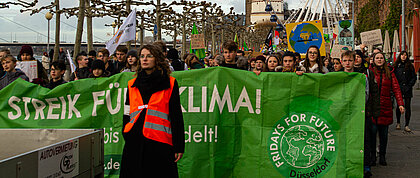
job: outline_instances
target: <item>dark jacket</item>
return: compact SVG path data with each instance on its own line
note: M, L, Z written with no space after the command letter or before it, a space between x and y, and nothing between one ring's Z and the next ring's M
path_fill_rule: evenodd
M0 79L0 90L4 88L8 85L14 81L18 78L21 78L27 81L29 81L29 79L25 74L25 73L18 69L16 69L16 72L5 72L5 73Z
M116 73L120 73L126 66L126 62L119 62L118 60L114 62L115 68Z
M403 100L400 88L396 77L394 73L394 69L390 66L391 80L387 78L385 72L380 70L377 70L377 74L373 72L375 76L375 81L378 86L380 95L380 114L378 118L373 118L372 120L374 124L383 125L389 125L393 123L393 111L391 99L391 91L394 93L398 106L404 106ZM373 68L372 71L374 71Z
M91 73L90 68L86 67L82 68L77 68L76 71L78 80L79 79L89 78L89 76ZM74 81L76 77L75 78L75 74L74 71L70 77L70 81Z
M365 106L365 112L366 120L373 118L377 119L380 115L380 98L378 85L375 79L375 76L372 70L368 69L365 71L357 71L360 73L364 73L367 77L369 88L368 86L369 90L368 99Z
M169 118L171 123L173 146L146 138L143 134L143 128L146 110L141 112L139 117L130 131L126 133L122 132L125 142L121 164L120 177L178 177L177 165L174 161L175 153L184 153L185 142L183 118L181 109L178 84L175 81L172 93L169 102ZM158 70L147 76L143 70L139 75L133 85L133 86L139 89L144 104L149 103L150 98L153 93L166 89L170 87L169 78L168 76L162 76ZM123 120L123 129L130 120L129 115L124 115ZM130 93L127 92L126 106L130 104Z
M119 70L118 72L115 64L116 63L111 60L108 60L108 68L104 69L109 72L109 76L115 75L116 74L120 72Z
M49 83L47 83L45 87L50 89L54 89L56 87L63 84L68 83L62 79L58 81L55 82L51 79Z
M400 63L399 63L395 69L395 75L397 79L400 86L401 92L403 96L403 98L409 98L413 97L413 91L412 89L415 84L416 80L416 76L414 67L412 65L410 68L406 69L406 64L402 62Z

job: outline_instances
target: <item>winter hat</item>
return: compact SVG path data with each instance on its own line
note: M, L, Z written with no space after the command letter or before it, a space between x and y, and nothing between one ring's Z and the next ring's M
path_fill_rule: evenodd
M92 70L99 69L103 69L101 70L105 71L105 63L101 60L94 60L92 63L92 68L91 66Z
M33 56L33 50L31 46L27 45L23 45L21 48L20 53L19 51L19 55L22 55L24 53L31 54L29 55Z
M136 57L138 60L139 58L137 54L137 51L135 50L130 50L127 54L127 58L130 56Z

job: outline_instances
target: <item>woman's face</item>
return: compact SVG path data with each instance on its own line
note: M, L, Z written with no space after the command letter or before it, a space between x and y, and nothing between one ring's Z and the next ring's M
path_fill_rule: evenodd
M404 62L405 62L408 56L407 57L407 53L403 53L401 56L401 60Z
M353 64L357 66L360 65L362 62L362 57L361 56L356 54L355 56L356 56L355 60L355 64Z
M94 69L92 72L95 77L99 77L103 74L103 70L101 69Z
M316 62L316 60L318 57L318 53L317 49L312 47L313 48L309 48L308 51L308 56L309 62Z
M340 71L342 69L342 65L339 60L333 60L334 65L332 66L334 66L334 70L336 71Z
M143 48L140 54L140 60L141 68L144 69L152 69L156 66L155 61L156 60L154 56L151 54L149 50L144 48L144 50Z
M274 57L270 57L268 60L268 68L269 70L273 70L278 66L278 62L276 58Z
M131 65L135 65L138 59L134 56L130 56L127 58L127 62Z
M23 53L21 56L22 61L27 61L31 60L32 56L31 55L27 53Z
M330 60L326 59L324 61L324 66L328 66L329 65L329 61Z
M385 61L384 56L380 53L378 53L378 54L374 56L374 61L375 65L380 67L384 65Z
M250 64L251 68L255 68L256 61L251 61Z

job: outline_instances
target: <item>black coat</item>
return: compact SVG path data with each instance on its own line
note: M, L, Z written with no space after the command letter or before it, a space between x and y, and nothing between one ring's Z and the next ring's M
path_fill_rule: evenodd
M89 77L91 73L90 68L86 67L82 68L78 68L76 69L77 77L78 79L82 79L89 78ZM75 79L75 73L72 73L71 77L70 75L70 81L74 81Z
M54 82L52 78L49 83L47 83L45 87L51 89L53 89L58 86L63 84L68 83L62 79L58 81Z
M131 130L127 133L122 132L125 142L122 158L120 173L120 177L178 177L177 164L174 162L175 158L175 153L184 153L185 141L183 119L180 102L178 85L176 81L175 82L169 103L169 116L171 123L173 142L173 146L152 140L144 137L143 132L143 128L146 110L143 110ZM134 87L139 88L144 104L147 104L152 94L158 91L169 88L169 78L157 74L156 70L153 74L149 75L140 73L133 85ZM123 129L129 121L130 117L124 114L123 123ZM130 95L127 91L127 96L126 105L130 105L129 100Z
M414 67L412 66L407 69L405 65L407 65L405 63L401 62L396 67L394 72L399 84L403 98L409 98L413 97L413 91L412 89L415 84L416 80L416 76Z

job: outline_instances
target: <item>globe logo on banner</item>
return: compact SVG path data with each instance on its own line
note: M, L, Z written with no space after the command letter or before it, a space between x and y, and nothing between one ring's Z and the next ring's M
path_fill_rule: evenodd
M282 155L287 162L291 165L298 168L307 168L312 166L320 160L324 152L324 141L320 133L314 128L310 126L304 125L298 125L290 128L286 131L282 137L280 144L281 151Z
M315 25L308 23L302 23L297 25L291 30L291 31L289 35L289 43L295 52L302 53L306 53L307 49L311 46L314 45L319 47L320 49L323 41L323 35Z
M333 130L333 127L327 120L315 113L304 112L302 113L292 113L289 115L284 117L278 121L269 135L267 148L269 158L276 170L286 177L317 177L324 176L334 164L337 155L336 148L337 147L335 134Z

